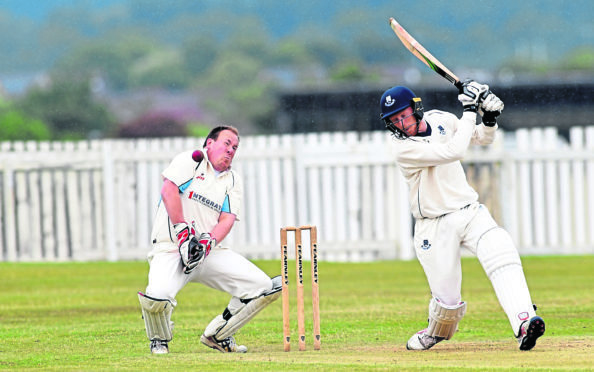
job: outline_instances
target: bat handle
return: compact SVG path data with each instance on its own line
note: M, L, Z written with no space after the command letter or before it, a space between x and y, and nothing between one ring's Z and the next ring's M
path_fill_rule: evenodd
M463 87L463 83L459 80L458 79L455 83L454 81L454 86L460 91L462 91Z

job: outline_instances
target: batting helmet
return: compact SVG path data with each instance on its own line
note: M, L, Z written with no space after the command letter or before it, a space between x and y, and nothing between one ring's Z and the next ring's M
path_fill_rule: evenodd
M381 110L380 119L384 121L386 125L386 128L398 135L404 134L390 121L389 117L409 107L413 107L413 114L419 122L423 117L423 107L421 99L415 95L413 91L406 87L402 86L395 86L385 91L382 96L380 102Z
M380 103L381 109L380 119L385 120L396 113L405 109L408 107L412 107L416 117L421 120L423 113L423 107L420 98L416 97L413 91L406 87L402 86L397 86L389 89L383 93Z

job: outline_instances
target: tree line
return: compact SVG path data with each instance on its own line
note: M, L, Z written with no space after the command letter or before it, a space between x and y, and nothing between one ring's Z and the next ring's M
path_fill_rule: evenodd
M21 96L5 98L0 105L0 139L72 139L127 135L118 120L101 99L102 95L152 88L193 92L200 97L203 106L221 120L256 125L264 133L274 120L275 94L280 89L299 87L324 87L347 83L370 85L381 83L388 70L411 65L411 57L389 30L386 14L392 15L386 2L380 1L373 5L359 3L358 8L341 9L337 5L301 7L298 2L289 1L285 7L269 0L258 2L260 13L249 6L250 2L206 1L197 6L194 1L180 0L169 6L157 0L129 0L122 5L91 12L82 6L63 8L52 14L41 26L30 22L17 23L5 13L0 13L0 31L9 36L0 42L0 51L10 48L14 51L0 62L0 69L14 68L16 59L22 68L43 69L48 73L44 84L34 85ZM425 19L411 25L420 40L428 40L427 47L445 60L459 61L461 52L453 55L446 50L465 50L459 44L464 42L483 46L485 53L467 52L493 70L506 69L519 73L546 73L552 69L592 71L594 51L591 46L576 46L556 60L529 57L518 51L501 58L502 43L495 31L502 18L494 18L490 24L470 17L468 13L458 14L460 26L448 28ZM200 123L171 123L171 134L200 133ZM465 27L481 26L464 41L447 36L463 35ZM22 44L31 45L31 40L36 40L37 50L23 49ZM520 20L508 17L508 29ZM334 11L323 23L324 11ZM497 62L492 61L491 53L499 53ZM312 16L300 19L293 14ZM283 18L288 27L282 28Z

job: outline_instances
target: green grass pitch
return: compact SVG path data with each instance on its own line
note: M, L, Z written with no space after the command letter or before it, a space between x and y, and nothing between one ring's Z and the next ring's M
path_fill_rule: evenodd
M571 256L523 257L524 268L534 301L548 329L531 352L519 351L508 322L482 269L475 258L463 258L463 298L468 304L467 313L453 339L439 344L429 351L415 352L405 350L405 343L412 333L425 327L429 293L423 272L416 261L392 261L354 264L319 262L322 350L313 351L311 339L311 298L306 274L306 332L307 352L296 351L296 306L292 306L292 352L283 352L281 300L265 309L236 335L237 340L249 348L248 354L221 354L200 344L199 337L210 320L225 308L229 296L192 282L178 294L178 305L173 316L175 327L169 355L150 355L136 293L145 288L148 266L147 262L31 263L0 263L0 370L78 370L221 370L257 371L414 370L593 370L594 363L594 256ZM255 261L271 277L280 273L280 261ZM309 262L304 262L304 273L308 272Z

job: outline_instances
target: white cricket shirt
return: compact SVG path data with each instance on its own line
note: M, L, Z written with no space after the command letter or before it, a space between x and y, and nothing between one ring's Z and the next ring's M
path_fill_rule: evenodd
M430 133L396 141L396 156L399 167L409 187L409 196L411 208L411 212L415 218L435 218L462 208L469 204L478 200L478 194L467 182L465 173L460 161L464 156L470 143L485 145L493 142L497 126L487 127L483 125L475 125L476 113L467 112L459 119L453 114L437 110L432 110L425 113L424 118L431 128Z
M222 172L217 176L213 167L208 159L206 151L204 151L204 160L198 165L192 158L192 151L186 151L175 156L167 168L162 172L162 176L179 186L184 218L187 223L195 228L197 235L204 232L210 232L218 222L221 212L233 213L238 221L240 216L243 188L241 177L234 170L229 170ZM160 201L156 215L151 236L152 243L171 242L177 244L174 227L170 220L163 202Z

